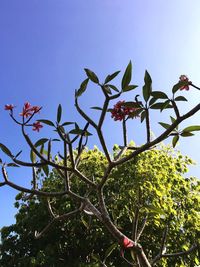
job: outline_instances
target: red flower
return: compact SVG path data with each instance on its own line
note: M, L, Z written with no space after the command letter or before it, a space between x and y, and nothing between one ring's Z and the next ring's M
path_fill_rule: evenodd
M34 112L35 113L39 112L41 108L42 107L37 106L33 106L30 110Z
M126 237L124 237L123 242L123 247L126 248L134 247L135 245L135 243L133 241Z
M128 115L132 115L130 114L134 112L139 109L138 108L126 107L124 105L125 101L121 101L117 102L114 106L113 110L111 112L111 117L114 118L115 121L119 120L121 121ZM138 117L136 114L134 117Z
M43 126L38 120L37 122L33 123L33 129L31 130L39 132L40 130Z
M9 110L12 111L14 107L14 105L10 104L6 104L4 108L5 110Z
M28 102L27 101L24 105L22 113L20 113L20 115L26 118L27 118L33 115L33 113L35 113L40 112L38 111L42 108L38 106L30 106L32 105Z
M179 78L179 82L180 82L184 81L189 83L189 80L187 76L185 75L181 75ZM189 85L187 85L189 84L185 85L181 87L180 86L180 90L187 90L188 92L189 88Z

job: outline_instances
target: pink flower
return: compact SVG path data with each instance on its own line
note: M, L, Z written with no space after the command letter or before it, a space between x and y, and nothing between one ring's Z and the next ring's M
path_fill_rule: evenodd
M114 106L113 110L111 112L111 117L114 118L115 121L119 120L121 121L128 115L132 115L130 114L134 112L139 109L137 108L125 107L124 105L125 101L118 101ZM139 116L136 116L138 115L134 116L135 118Z
M124 237L123 242L123 247L126 248L134 247L135 245L135 243L133 241L126 237Z
M189 82L189 80L187 76L185 75L181 75L179 78L179 82L183 82L182 81L190 83ZM188 92L189 88L189 85L188 84L186 85L185 85L181 87L180 86L180 90L187 90Z
M39 132L40 130L43 126L38 120L37 122L33 123L33 129L31 130Z
M35 113L40 112L38 111L42 108L38 106L30 106L32 105L28 102L27 101L24 105L22 113L20 113L20 115L26 118L27 118L33 115L33 113Z
M5 110L9 110L12 111L14 107L14 105L10 104L6 104L4 108Z
M42 107L36 106L34 106L29 109L35 113L39 112L41 108Z

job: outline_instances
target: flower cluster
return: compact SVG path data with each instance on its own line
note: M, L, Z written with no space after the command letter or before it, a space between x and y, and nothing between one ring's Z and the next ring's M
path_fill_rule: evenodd
M34 122L33 124L29 125L27 123L31 118L32 116L40 111L41 107L37 106L30 106L32 105L28 102L26 102L23 107L23 109L21 113L19 115L24 117L22 118L29 118L29 120L25 123L23 123L24 125L26 124L26 126L33 126L32 130L35 131L39 132L39 130L44 126L38 121ZM11 113L11 117L16 121L13 117L13 108L15 108L16 107L12 104L6 104L4 107L4 109L10 111Z
M189 83L190 82L187 76L185 75L181 75L179 78L179 82L183 82L184 81ZM189 84L185 85L181 87L180 86L180 90L187 90L188 92L189 88L189 85L187 85Z
M40 112L38 111L42 108L38 106L30 106L32 105L28 102L27 101L24 105L23 110L20 114L22 116L26 118L30 117L31 116L35 113Z
M127 115L130 115L137 110L138 110L138 108L130 107L128 107L124 106L125 101L118 101L114 106L111 112L111 117L114 118L115 121L120 120L118 121L122 121ZM133 116L136 117L138 117L138 115Z

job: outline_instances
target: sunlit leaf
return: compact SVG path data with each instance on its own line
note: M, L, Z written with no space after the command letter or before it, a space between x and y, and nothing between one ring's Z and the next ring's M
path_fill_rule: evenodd
M89 78L85 79L81 84L80 87L76 92L76 97L78 97L82 95L85 91L87 87L89 80Z
M93 81L93 82L98 84L99 82L99 80L96 74L92 71L86 68L84 69L86 73L86 74L91 81Z
M40 139L36 142L34 146L37 147L41 145L42 145L48 141L48 139L46 138L42 138Z
M0 143L0 147L3 152L10 157L12 157L13 156L11 152L4 144Z
M200 131L200 125L194 125L196 126L192 126L186 127L184 130L183 128L183 132L187 132Z
M54 123L52 121L44 119L40 119L36 121L38 121L41 122L50 126L54 126L55 127Z
M179 96L174 99L176 101L189 101L183 96Z
M168 96L163 92L159 91L155 91L151 93L152 96L157 99L168 99Z
M121 84L122 90L123 92L124 90L124 88L128 86L131 80L132 76L132 65L131 61L130 61L126 68L126 69L123 76Z
M173 149L175 147L179 139L179 135L177 135L173 137L172 141Z
M114 79L120 72L121 71L117 71L112 74L107 76L104 83L106 84L107 83Z

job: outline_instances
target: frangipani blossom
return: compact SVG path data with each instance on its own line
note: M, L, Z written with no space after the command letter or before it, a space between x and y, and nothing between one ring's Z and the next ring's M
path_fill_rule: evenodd
M33 115L33 113L35 113L40 112L38 111L42 108L38 106L30 106L32 105L28 102L27 101L24 105L23 110L20 114L20 116L22 116L26 118L27 118Z
M181 75L179 78L179 82L180 82L184 81L189 83L189 80L187 76L185 75ZM189 84L185 85L181 87L180 86L180 90L187 90L188 92L189 88L189 85L187 85Z
M130 248L135 246L135 243L133 241L126 237L124 237L123 242L123 247L126 248Z
M122 121L127 116L132 114L130 113L132 113L139 109L137 108L129 107L125 107L124 105L125 101L118 101L114 106L112 111L111 113L111 117L114 118L115 121L119 120ZM136 116L138 115L134 116L135 118L139 116Z
M39 132L40 130L43 126L38 120L37 122L33 123L33 129L31 130Z
M9 110L12 111L15 106L12 104L6 104L4 108L5 110Z

